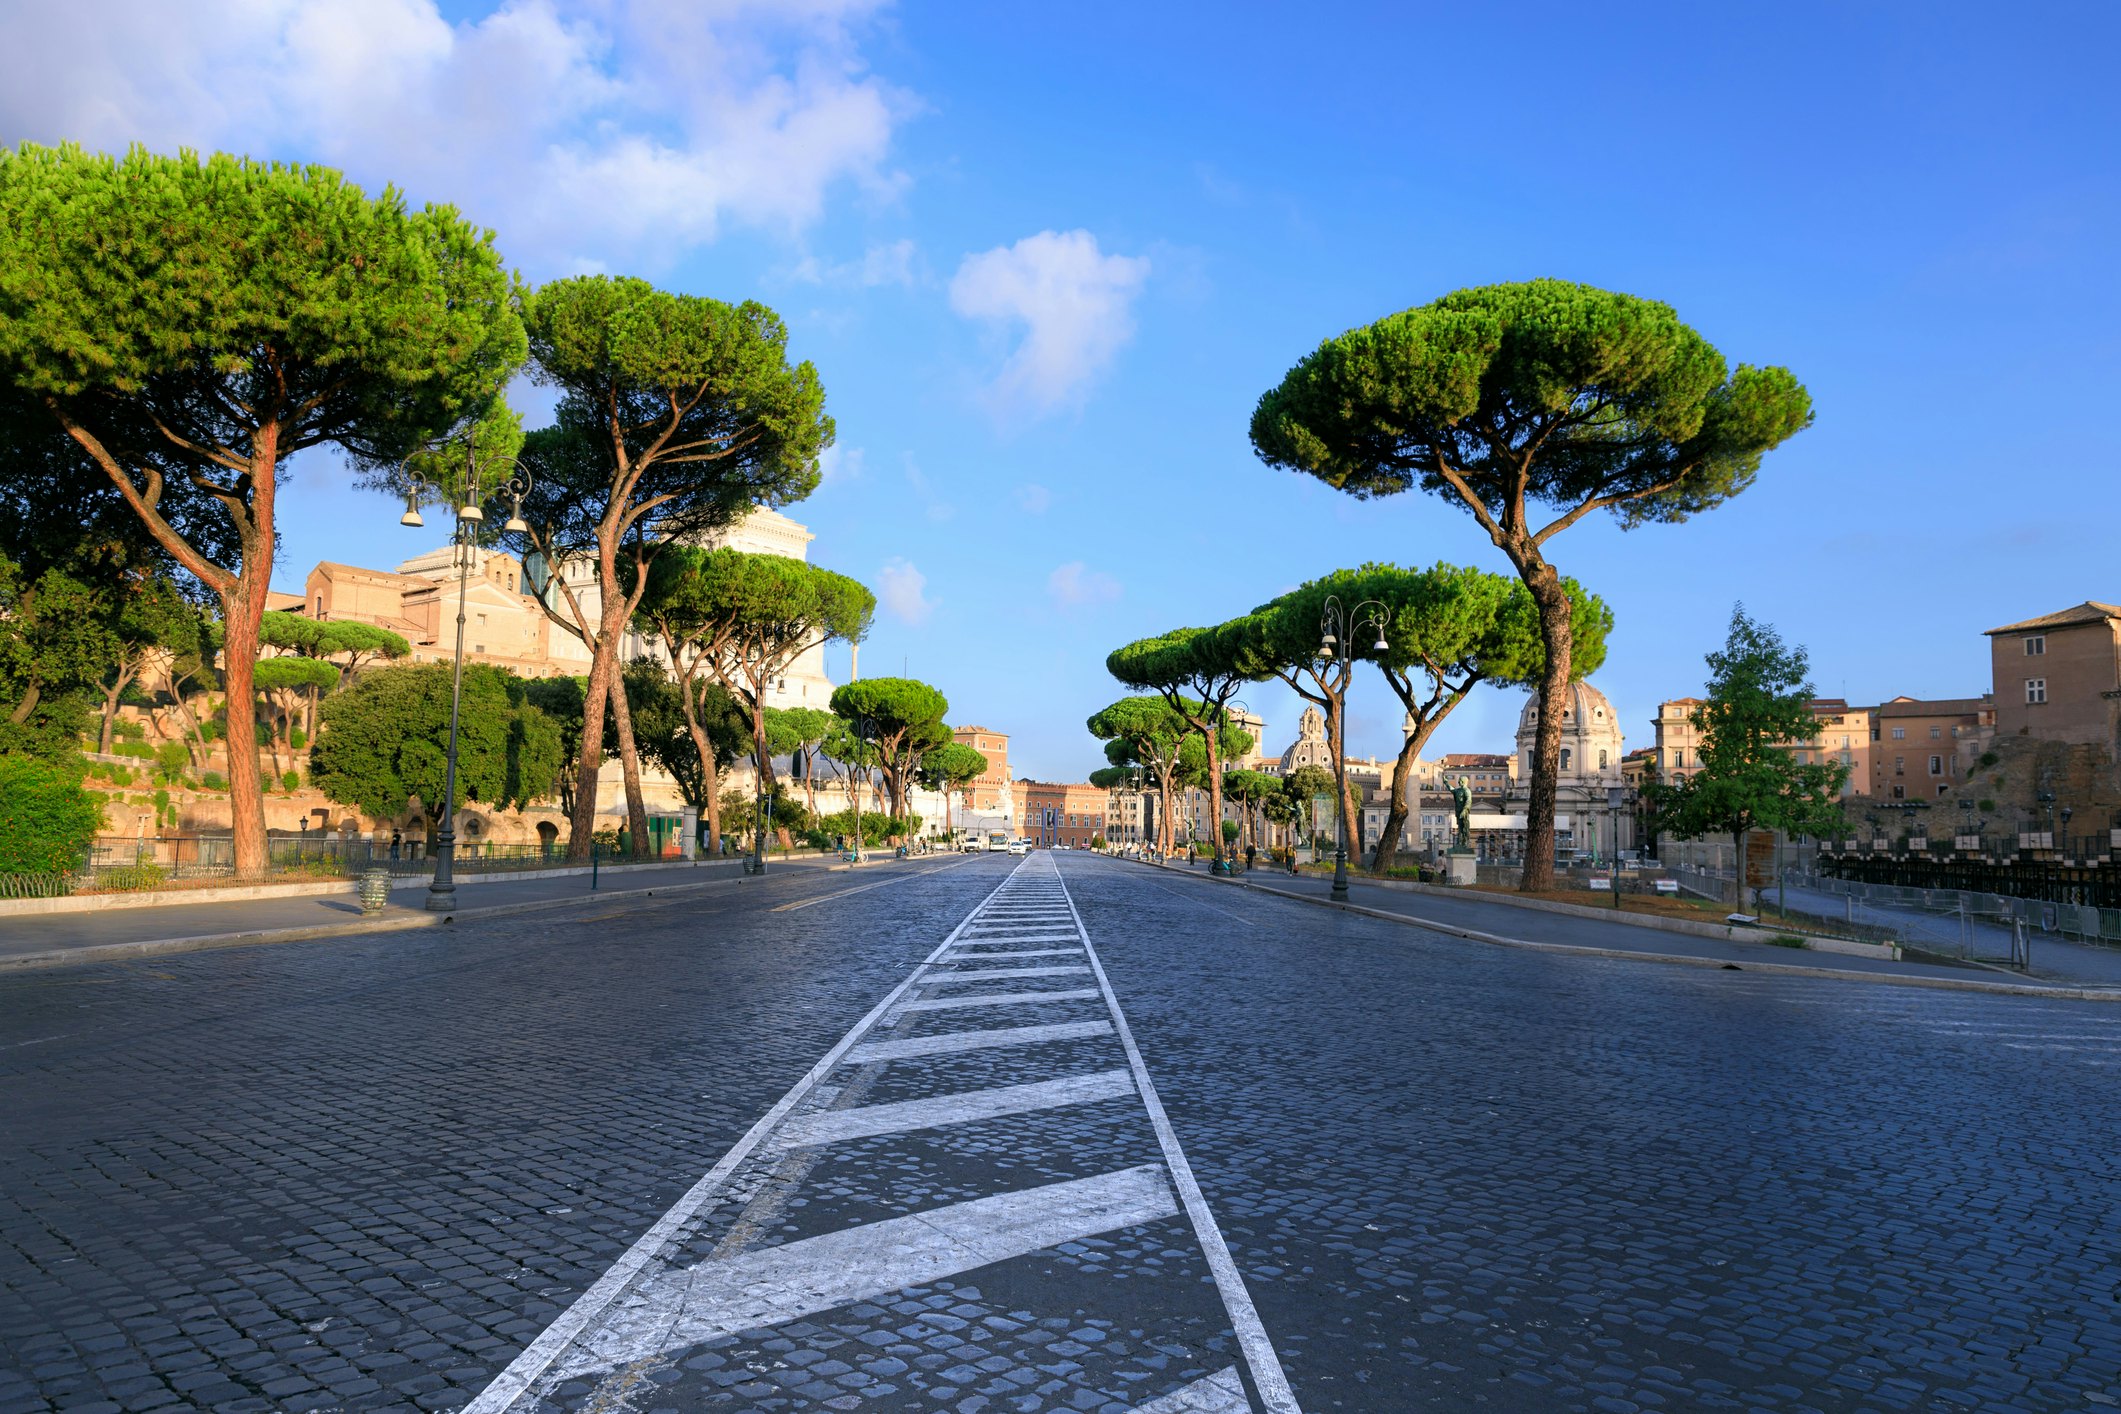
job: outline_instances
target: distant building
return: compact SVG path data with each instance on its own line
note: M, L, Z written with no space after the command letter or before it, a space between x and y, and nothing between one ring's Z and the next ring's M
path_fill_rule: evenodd
M1063 843L1073 848L1087 848L1093 838L1104 834L1109 792L1086 783L1048 783L1026 779L1014 783L1016 834L1046 847Z
M1841 797L1867 796L1873 789L1872 764L1875 747L1872 708L1850 706L1843 698L1819 698L1809 704L1820 731L1811 741L1785 743L1799 764L1839 763L1847 770ZM1702 735L1694 718L1705 699L1690 697L1662 702L1654 722L1656 737L1653 759L1658 780L1675 785L1693 777L1701 767Z
M2121 757L2121 606L2089 600L2077 606L1987 631L1990 642L1995 730L1999 736L2022 736L2065 743L2095 745Z
M1871 710L1870 795L1878 799L1932 799L1945 796L1964 782L1995 735L1995 710L1992 698L1921 700L1900 696Z
M1009 735L976 725L953 728L953 739L980 752L988 760L988 769L964 789L968 809L984 812L1005 809L1010 795L1011 778L1008 760Z

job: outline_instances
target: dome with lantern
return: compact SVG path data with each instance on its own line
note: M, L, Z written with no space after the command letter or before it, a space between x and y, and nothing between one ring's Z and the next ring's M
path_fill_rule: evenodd
M1620 784L1623 737L1614 708L1604 693L1585 681L1571 683L1564 704L1557 786L1601 787ZM1540 698L1536 690L1529 695L1520 716L1516 742L1518 779L1530 781Z

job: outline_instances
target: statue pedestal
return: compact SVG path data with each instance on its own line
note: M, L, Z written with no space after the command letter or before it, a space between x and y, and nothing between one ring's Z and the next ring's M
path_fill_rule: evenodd
M1446 855L1444 862L1446 872L1445 881L1449 886L1469 886L1476 882L1477 874L1477 858L1469 852L1462 853L1455 850Z

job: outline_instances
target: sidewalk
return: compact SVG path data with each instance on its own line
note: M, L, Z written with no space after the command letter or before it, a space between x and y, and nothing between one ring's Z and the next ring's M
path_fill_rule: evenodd
M1817 976L1838 976L1948 988L2121 1001L2121 988L2046 981L1988 969L1858 957L1666 932L1631 922L1624 913L1610 920L1536 910L1500 898L1467 892L1445 896L1401 890L1351 877L1349 906L1363 912L1493 942L1584 953L1711 966L1732 964L1746 970ZM1209 884L1325 902L1330 900L1331 878L1260 869L1231 880L1215 879L1200 868L1157 866L1165 872L1188 875Z
M395 890L383 914L364 918L352 893L316 894L195 904L175 904L0 918L0 970L65 961L99 961L238 944L433 926L445 916L425 910L425 887ZM555 877L459 876L457 916L467 918L744 878L742 857L686 863L604 866L592 891L589 872ZM772 860L772 869L830 867L833 856L797 856Z

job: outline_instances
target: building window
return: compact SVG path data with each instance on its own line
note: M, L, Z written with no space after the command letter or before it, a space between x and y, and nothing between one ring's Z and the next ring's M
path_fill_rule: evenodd
M1895 785L1891 788L1892 799L1905 799L1905 790L1903 786Z
M1897 775L1904 775L1904 757L1895 756L1894 761L1894 773Z
M1895 740L1904 740L1906 735L1906 731L1904 727L1896 727L1891 729L1891 737Z
M1601 749L1599 755L1598 766L1601 771L1607 770L1608 765L1608 754L1606 750Z
M1559 770L1566 771L1570 769L1571 755L1571 750L1568 748L1562 748L1560 755Z
M2045 678L2025 679L2025 699L2028 704L2044 704L2046 700L2046 685Z
M2045 651L2045 635L2034 635L2023 639L2026 656L2043 656Z
M1929 760L1929 773L1932 777L1943 775L1943 758L1938 755L1930 755Z
M1794 754L1796 764L1804 765L1809 763L1809 755L1807 751L1803 750L1798 750Z
M1929 737L1934 740L1941 739L1941 728L1933 724L1929 730Z

